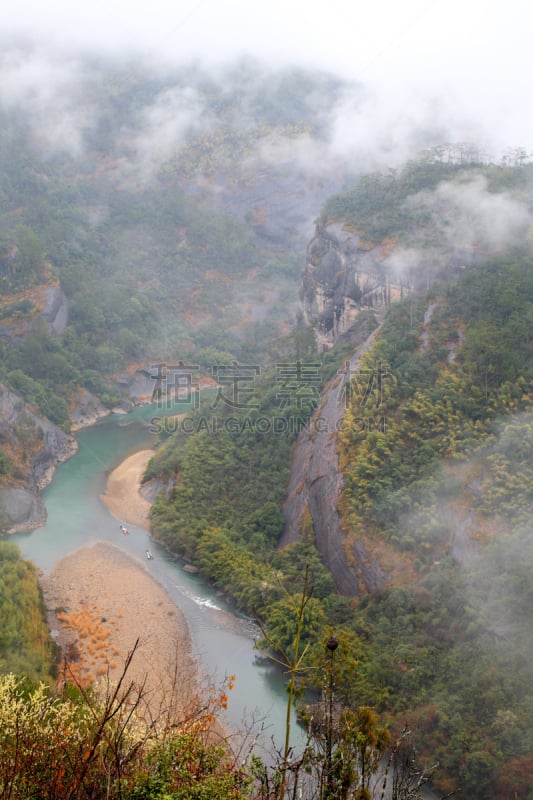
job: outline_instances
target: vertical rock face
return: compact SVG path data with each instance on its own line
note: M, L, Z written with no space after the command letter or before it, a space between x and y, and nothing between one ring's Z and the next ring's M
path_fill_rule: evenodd
M41 315L50 333L63 333L67 327L69 313L67 297L59 285L50 286L46 291L46 300L45 307L41 313Z
M61 287L58 283L43 284L27 291L28 296L21 301L15 294L5 300L8 306L12 300L15 307L12 312L0 320L0 336L9 344L19 341L32 332L36 330L36 324L39 319L43 320L50 335L60 334L64 332L68 323L69 313L68 300ZM29 308L23 312L15 306L28 302Z
M70 410L71 430L76 431L89 425L93 424L99 419L110 413L97 396L93 394L86 389L81 389L75 395L71 404Z
M315 411L306 430L299 435L294 451L287 497L283 511L285 523L280 545L282 547L299 539L303 514L308 509L313 521L317 548L334 578L337 590L342 594L351 595L360 594L362 584L368 592L384 583L385 577L378 565L373 564L362 544L358 542L348 559L344 546L344 535L341 529L337 505L343 485L343 477L339 469L336 434L345 409L345 399L344 382L358 367L360 359L375 337L376 330L354 354L344 374L337 375L324 390L319 408Z
M76 440L48 420L31 414L35 422L37 429L42 431L42 446L31 456L29 474L30 486L40 490L47 486L51 480L56 467L60 463L66 460L76 451L78 446Z
M3 517L2 523L10 532L32 528L44 524L46 517L44 505L39 496L39 491L48 484L58 463L65 460L77 450L77 444L75 440L48 420L41 417L13 391L0 383L0 435L4 451L10 455L10 463L3 463L4 473L0 478L0 500Z
M340 223L331 223L324 227L318 227L308 247L306 265L303 276L302 299L306 321L315 327L319 344L324 349L329 348L351 328L360 310L368 307L384 311L393 300L401 296L403 289L399 278L390 271L386 262L386 249L381 245L377 246L364 243L358 235L344 229Z
M20 530L28 530L37 527L43 524L46 518L46 510L42 498L27 488L23 487L18 487L0 486L0 503L1 509L6 519L2 521L8 524L8 532L11 533Z
M376 331L355 352L344 375L339 375L324 390L319 408L315 411L308 428L299 435L294 451L287 497L284 507L285 525L280 545L284 546L300 538L303 515L308 511L313 521L316 547L333 576L339 593L353 595L378 588L386 582L388 577L366 551L362 542L357 542L347 553L337 508L343 486L343 476L340 471L337 447L337 432L345 410L345 391L342 386L357 370L362 356L373 340ZM389 251L386 246L365 243L357 233L345 229L339 221L318 226L307 250L306 265L303 276L302 298L305 320L315 329L319 346L322 350L330 348L351 330L361 310L372 308L378 317L385 313L391 302L400 298L407 288L391 269L387 258Z

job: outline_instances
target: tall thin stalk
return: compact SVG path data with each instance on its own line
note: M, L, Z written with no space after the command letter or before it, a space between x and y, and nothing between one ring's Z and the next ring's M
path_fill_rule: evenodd
M310 646L307 643L300 654L300 644L304 621L305 609L311 596L308 592L309 564L306 566L303 589L300 601L294 604L296 619L296 630L293 642L293 651L292 656L270 636L264 627L259 623L264 638L274 651L280 654L280 658L269 653L269 658L283 667L285 673L289 675L287 690L288 694L285 727L285 734L281 768L281 776L279 794L279 800L285 800L286 784L286 777L291 747L290 743L291 735L291 713L295 697L297 676L303 672L302 664ZM287 592L292 601L292 596Z

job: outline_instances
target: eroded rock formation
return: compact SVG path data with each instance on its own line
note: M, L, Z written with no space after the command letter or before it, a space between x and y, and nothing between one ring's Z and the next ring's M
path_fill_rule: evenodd
M399 299L406 290L399 277L392 272L387 262L387 246L366 243L356 234L344 228L339 221L325 226L317 226L315 235L308 246L306 264L303 276L302 298L305 320L315 328L319 345L323 349L329 348L351 329L361 309L370 308L384 312L392 301Z
M46 511L38 492L50 482L56 466L75 452L77 448L76 440L48 420L40 416L15 392L0 383L0 435L4 451L8 451L11 458L10 464L3 463L4 472L0 480L0 501L3 518L1 525L10 532L37 527L45 523Z

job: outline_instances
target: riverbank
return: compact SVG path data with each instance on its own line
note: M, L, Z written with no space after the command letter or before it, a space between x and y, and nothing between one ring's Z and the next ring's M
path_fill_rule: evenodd
M180 720L185 717L195 698L197 675L197 666L193 656L188 628L182 613L173 603L162 588L148 573L142 564L111 544L98 542L63 558L42 582L43 593L53 636L62 649L72 676L84 686L94 681L118 680L128 656L138 640L138 646L130 666L126 683L134 682L136 686L143 686L149 714L155 718L171 709L172 717Z
M100 497L111 513L120 521L149 530L149 516L151 505L140 493L141 481L148 463L154 452L153 450L141 450L128 457L108 475L105 492Z

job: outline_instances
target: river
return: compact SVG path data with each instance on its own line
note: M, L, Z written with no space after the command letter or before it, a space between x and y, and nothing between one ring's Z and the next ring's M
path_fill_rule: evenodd
M232 730L240 730L244 719L264 720L266 741L274 736L277 746L281 744L285 725L286 697L283 678L272 665L259 658L253 645L258 632L253 622L238 615L198 576L185 573L179 561L151 539L146 531L129 524L130 537L120 535L119 523L109 512L101 499L109 472L135 451L153 447L153 438L148 429L155 410L149 406L140 406L127 415L111 415L77 434L80 450L57 468L53 480L43 493L48 515L46 525L34 531L14 534L8 538L18 544L23 555L45 573L49 572L60 559L84 545L100 540L111 542L138 560L161 585L184 614L190 630L193 646L203 671L215 681L221 681L225 676L236 675L236 682L224 720ZM303 737L300 729L294 724L296 744L301 743ZM154 560L147 561L144 554L148 547L154 555Z

